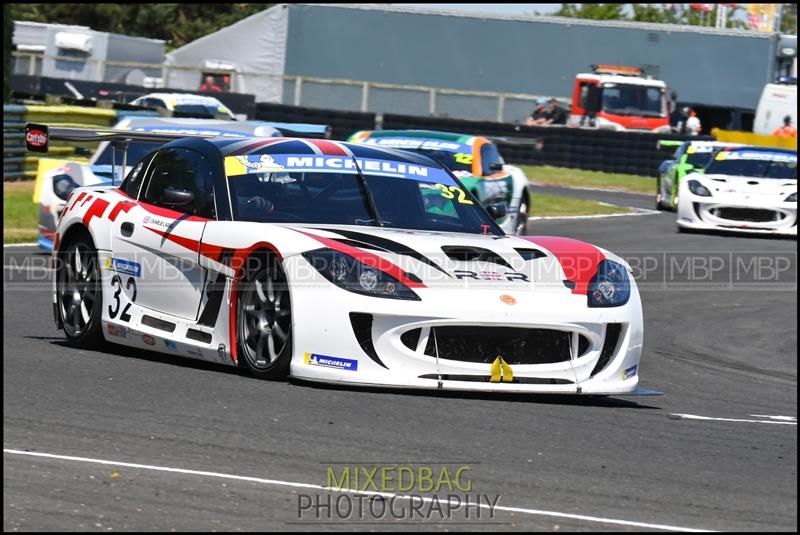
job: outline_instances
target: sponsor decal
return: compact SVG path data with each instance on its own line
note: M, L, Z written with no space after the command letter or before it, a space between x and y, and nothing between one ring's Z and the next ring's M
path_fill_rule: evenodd
M491 371L490 382L494 383L505 382L513 382L513 372L510 366L504 360L501 355L498 355L491 366Z
M33 147L40 148L47 146L48 141L48 137L47 133L41 130L37 129L30 129L26 134L26 141L29 145Z
M635 376L637 371L637 365L635 365L623 371L622 375L622 379L625 380Z
M172 225L174 221L169 221L161 219L148 215L143 218L143 224L147 224L164 227L168 228Z
M128 333L128 329L124 326L116 325L108 322L107 328L109 335L118 337L123 338L127 338Z
M739 150L737 151L723 151L717 154L716 159L719 160L749 160L768 161L792 163L797 163L797 154L775 153L764 151L753 151Z
M164 339L164 343L167 348L174 351L177 350L177 345L175 341Z
M325 367L351 371L357 371L358 361L353 359L348 359L323 355L319 354L306 352L304 355L304 362L308 365Z
M512 305L516 304L516 300L513 296L505 294L504 294L500 296L500 300L504 303L508 305Z
M413 150L413 149L424 150L439 150L453 152L471 152L471 146L460 144L461 143L432 139L391 137L393 138L370 138L362 142L365 144L374 146Z
M513 271L501 273L500 272L488 271L477 272L468 270L454 270L454 274L457 279L469 279L491 281L502 281L504 280L512 282L516 281L525 282L529 282L529 278L525 274Z
M194 134L198 135L217 136L221 137L242 138L247 137L246 134L228 130L195 129L193 128L173 128L161 126L157 126L155 127L138 127L133 129L134 132L143 132L185 134L190 135ZM224 113L225 113L225 110L220 110ZM197 102L203 104L205 103Z
M238 165L244 165L244 174L271 171L289 172L294 171L356 173L356 163L363 173L367 174L409 179L427 182L441 182L450 185L457 185L444 169L394 161L368 158L353 158L348 156L332 155L314 155L272 154L269 167L261 161L262 155L232 156L226 157L226 171L230 177L235 172L240 175L242 171L235 171ZM230 166L229 161L236 162Z
M220 359L222 362L226 362L227 358L226 353L226 346L223 344L219 344L218 349L218 355Z
M136 277L141 277L141 266L139 263L119 258L109 257L107 259L105 268L108 270L126 274Z
M143 334L141 338L145 344L153 346L156 343L155 338L151 335L147 334Z
M270 155L264 154L258 157L258 160L254 160L255 156L251 158L247 156L235 156L246 168L257 170L263 170L283 169L283 166L275 162L274 158Z

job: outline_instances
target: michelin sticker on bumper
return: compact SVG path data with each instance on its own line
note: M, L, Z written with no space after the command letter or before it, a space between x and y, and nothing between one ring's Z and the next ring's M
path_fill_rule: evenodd
M318 366L344 370L351 371L357 371L358 364L357 360L334 357L313 353L306 352L304 355L305 364L314 366Z
M636 375L637 369L637 365L635 365L623 371L623 380L629 379L630 378Z

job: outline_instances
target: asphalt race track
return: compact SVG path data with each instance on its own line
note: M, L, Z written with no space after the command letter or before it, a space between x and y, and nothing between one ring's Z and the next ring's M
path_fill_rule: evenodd
M47 257L25 247L4 249L4 530L351 530L355 529L586 530L694 529L717 530L797 530L797 240L676 233L673 213L610 218L532 221L530 233L567 235L594 243L627 257L637 274L645 308L645 348L640 369L643 387L663 390L664 396L611 398L535 397L385 392L258 381L227 367L112 346L103 352L70 349L53 323L48 283L27 280L42 277ZM325 494L296 484L325 485L326 467L338 463L356 464L469 465L474 493L501 497L494 517L421 520L320 520L298 513L300 494ZM628 195L617 199L651 209L652 197ZM614 194L592 192L591 197L611 200ZM58 457L30 456L23 452L52 454ZM187 473L163 468L215 473Z

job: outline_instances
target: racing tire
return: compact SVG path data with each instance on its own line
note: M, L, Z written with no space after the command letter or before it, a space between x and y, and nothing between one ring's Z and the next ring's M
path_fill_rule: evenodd
M524 236L527 232L527 226L529 214L528 215L529 207L529 196L524 193L520 202L517 215L515 234L519 236Z
M252 375L260 379L279 380L285 379L289 372L292 352L292 330L291 303L286 275L276 257L259 257L267 260L266 265L257 266L241 283L237 293L236 328L236 340L239 366L246 368Z
M87 231L82 231L66 243L62 243L56 255L56 314L69 344L75 347L87 349L99 347L104 342L101 313L102 309L102 292L100 272L97 251L90 236Z
M655 201L656 210L663 211L667 209L667 207L663 203L660 178L657 178L657 185L656 183L657 188L656 192Z

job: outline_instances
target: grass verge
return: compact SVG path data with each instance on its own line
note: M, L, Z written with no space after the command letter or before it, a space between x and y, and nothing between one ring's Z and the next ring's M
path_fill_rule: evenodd
M599 188L626 192L655 194L655 181L654 177L616 173L610 173L578 169L543 166L520 165L519 167L524 171L529 180L537 184L547 185L592 188Z
M530 212L530 216L566 216L589 215L605 215L631 212L630 208L605 204L596 201L541 193L534 193L532 196L532 206Z
M38 214L37 207L32 201L34 181L23 181L19 182L3 182L4 193L3 206L3 243L11 243L35 242L38 238L37 223Z

